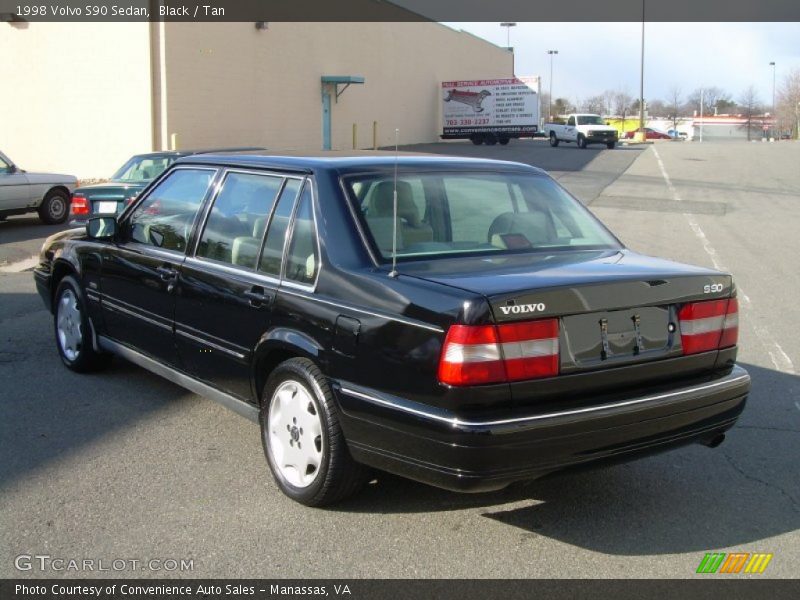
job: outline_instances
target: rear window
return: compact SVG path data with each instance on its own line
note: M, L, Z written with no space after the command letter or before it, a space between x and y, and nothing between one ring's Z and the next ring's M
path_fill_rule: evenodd
M389 260L396 242L398 259L431 258L467 254L494 254L583 249L616 249L621 247L615 237L587 210L549 177L533 175L461 172L457 173L401 173L395 182L391 173L384 176L357 177L347 180L347 187L373 245L383 259ZM394 188L397 192L397 217L396 239L394 233Z

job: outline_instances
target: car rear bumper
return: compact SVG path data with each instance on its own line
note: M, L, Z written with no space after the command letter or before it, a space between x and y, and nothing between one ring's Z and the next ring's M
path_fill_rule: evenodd
M502 488L515 481L532 479L556 470L600 460L625 460L695 442L709 443L734 425L744 407L750 387L750 377L744 369L735 366L730 372L669 390L623 398L601 405L544 414L508 414L484 419L460 417L452 412L390 396L345 382L334 385L342 412L342 424L351 452L356 460L372 466L444 488L462 491L485 491Z

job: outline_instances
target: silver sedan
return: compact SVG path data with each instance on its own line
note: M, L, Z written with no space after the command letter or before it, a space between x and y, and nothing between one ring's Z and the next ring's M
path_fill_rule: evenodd
M48 224L64 223L68 215L71 193L78 186L77 178L71 175L44 173L30 173L18 167L4 154L0 151L0 221L11 215L38 212L42 221Z

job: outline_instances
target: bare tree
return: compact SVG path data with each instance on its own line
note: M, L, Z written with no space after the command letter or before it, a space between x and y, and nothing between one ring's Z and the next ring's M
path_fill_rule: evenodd
M747 120L746 124L747 130L747 137L748 141L751 140L751 133L753 118L760 110L760 106L761 102L756 89L752 84L743 91L738 100L739 107L743 110L743 115Z
M680 115L682 99L682 92L680 87L674 84L669 91L667 99L666 108L673 122L673 129L677 129L677 121Z
M710 87L698 88L691 93L687 99L687 109L699 112L701 111L700 102L702 96L703 102L702 112L710 114L722 102L730 102L731 98L730 94L718 87L714 86L708 86Z
M795 139L800 139L800 68L795 68L786 75L778 91L776 100L777 104L776 109L782 131L791 131L794 135Z
M614 97L614 113L624 118L630 112L630 108L633 102L633 98L625 89L616 90Z
M605 99L603 95L598 95L587 98L581 105L581 110L591 113L603 115L605 112Z
M616 94L614 90L609 89L604 91L602 95L603 97L605 110L604 111L606 115L611 115L615 112L614 110L614 106Z

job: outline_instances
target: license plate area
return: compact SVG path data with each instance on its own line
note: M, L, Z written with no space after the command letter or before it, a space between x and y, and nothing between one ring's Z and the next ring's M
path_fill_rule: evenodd
M118 206L118 203L115 201L99 201L94 204L96 214L116 214Z
M562 373L634 363L681 354L675 329L676 317L673 307L643 307L614 311L603 311L562 317L561 366Z

